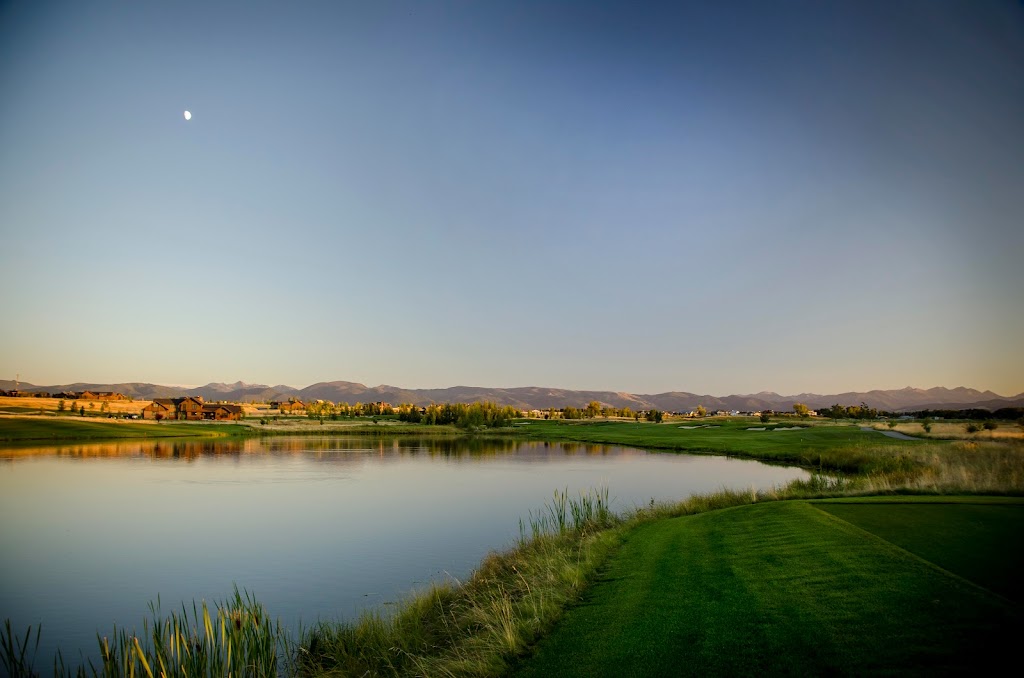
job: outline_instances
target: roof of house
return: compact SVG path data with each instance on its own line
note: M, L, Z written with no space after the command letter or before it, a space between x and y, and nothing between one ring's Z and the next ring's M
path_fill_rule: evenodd
M218 409L223 409L229 412L236 413L243 412L243 408L239 405L231 404L204 404L203 409L206 411L215 411Z

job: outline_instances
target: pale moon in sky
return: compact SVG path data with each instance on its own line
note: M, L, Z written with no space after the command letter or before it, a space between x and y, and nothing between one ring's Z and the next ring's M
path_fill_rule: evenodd
M191 112L187 110L185 111L184 112L184 117L186 121L190 120L192 116Z

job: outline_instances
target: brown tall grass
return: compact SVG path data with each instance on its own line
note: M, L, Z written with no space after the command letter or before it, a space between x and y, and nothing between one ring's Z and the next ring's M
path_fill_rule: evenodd
M119 401L81 400L64 399L65 413L70 416L73 414L70 409L74 408L74 414L77 414L79 408L83 406L88 414L99 414L105 403L108 408L103 411L115 414L141 414L143 408L153 402L149 400ZM5 409L9 411L39 411L57 413L61 398L42 398L14 397L2 396L0 400L0 409Z
M992 431L982 430L973 433L967 432L965 422L939 421L926 421L929 430L925 430L922 422L914 421L898 422L891 428L885 423L873 422L869 425L876 429L884 431L890 430L921 438L981 441L1024 441L1024 430L1018 422L1004 421L997 422L998 428ZM974 422L980 425L983 422Z

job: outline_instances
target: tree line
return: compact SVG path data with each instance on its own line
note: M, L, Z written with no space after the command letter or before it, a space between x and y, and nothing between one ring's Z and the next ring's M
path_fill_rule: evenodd
M435 404L422 408L411 403L400 404L396 407L386 403L357 403L353 405L343 402L337 404L323 399L306 404L306 413L309 418L318 420L359 417L396 417L400 421L430 425L454 425L461 428L496 428L510 425L513 419L521 416L520 411L510 406L499 406L490 402L481 402L470 404L457 403Z
M1004 407L992 411L980 408L974 408L958 410L940 409L930 409L907 413L920 418L962 419L975 420L987 420L994 419L998 420L1017 421L1024 420L1024 407Z
M431 425L453 425L463 429L484 428L496 428L510 426L512 420L521 416L521 411L511 406L500 406L491 402L479 402L470 404L458 403L432 404L423 409L411 404L399 406L398 417L401 421Z
M897 418L903 416L925 419L937 418L942 419L994 420L1021 421L1024 417L1024 407L1006 407L997 409L993 411L981 408L955 409L927 409L905 412L895 412L882 410L870 407L863 402L859 405L847 406L836 404L830 407L819 410L819 414L834 419L875 419L881 417Z

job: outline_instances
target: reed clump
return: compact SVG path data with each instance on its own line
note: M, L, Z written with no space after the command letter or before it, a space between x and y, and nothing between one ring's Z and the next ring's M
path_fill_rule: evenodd
M355 623L322 623L303 632L295 648L296 667L303 675L498 675L508 670L510 663L557 621L563 611L581 592L622 536L615 528L622 521L610 512L607 488L572 497L565 491L556 492L552 502L521 525L521 537L515 549L489 555L467 581L440 582L400 603L394 613L367 612Z
M111 636L98 637L99 653L98 664L92 661L86 666L68 667L59 652L54 660L53 675L58 678L101 678L180 676L218 678L226 676L276 677L287 671L287 641L280 625L270 619L262 605L248 593L240 593L236 587L233 597L210 608L205 601L200 604L193 603L191 612L184 608L165 616L161 613L159 600L150 606L152 618L144 620L142 634L115 627ZM40 676L34 667L34 657L28 655L27 648L34 632L30 626L24 639L11 631L9 620L0 636L0 666L7 675L19 677ZM41 629L35 627L35 644L37 648Z

